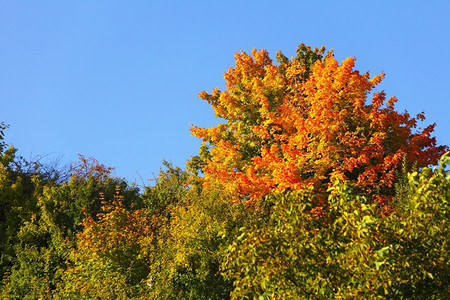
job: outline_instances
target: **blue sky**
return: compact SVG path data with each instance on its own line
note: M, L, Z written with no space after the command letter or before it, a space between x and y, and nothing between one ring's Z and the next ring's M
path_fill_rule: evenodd
M351 55L357 58L357 69L374 75L386 71L386 78L379 88L385 90L388 96L398 96L397 110L407 109L412 115L425 110L428 123L437 122L436 134L439 144L450 144L450 57L447 53L450 48L450 1L205 1L0 1L0 120L12 126L6 131L6 141L13 144L26 159L37 156L58 157L68 163L77 159L77 153L94 157L104 164L116 168L115 175L140 182L140 176L144 181L157 175L164 158L183 168L187 158L197 153L200 142L189 134L190 123L200 126L212 126L218 122L208 104L196 98L202 90L211 91L215 86L224 87L223 72L234 64L233 57L235 51L265 48L273 57L279 49L288 57L293 56L299 43L332 49L339 61Z

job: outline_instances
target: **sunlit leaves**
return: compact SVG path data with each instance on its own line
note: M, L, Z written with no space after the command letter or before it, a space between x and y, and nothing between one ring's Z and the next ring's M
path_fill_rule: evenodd
M449 161L448 156L443 156L440 168L432 172L428 168L420 173L409 174L408 195L402 199L397 199L398 210L387 216L380 215L380 207L355 193L347 184L337 182L328 192L328 208L319 214L314 213L316 192L309 190L303 190L284 195L276 194L265 199L273 204L268 222L253 220L253 224L241 227L239 235L227 249L223 269L227 278L234 279L235 288L232 293L233 298L302 299L392 298L443 299L448 295L449 276L449 229L450 172L444 170Z
M68 297L78 297L85 296L105 299L110 298L127 298L138 295L142 288L144 288L148 273L148 256L144 250L152 240L152 224L150 215L146 209L134 210L126 209L123 203L124 199L119 193L121 189L118 187L112 203L104 200L102 210L97 216L98 221L87 215L83 222L83 231L78 236L77 249L73 249L70 258L72 266L67 269L64 275L65 279L60 292Z
M400 113L394 110L396 98L375 89L385 74L370 77L355 70L355 58L348 58L339 63L330 52L300 44L295 58L289 59L280 52L275 55L279 64L274 64L265 50L253 50L251 55L241 52L235 54L236 65L225 72L226 89L200 93L200 97L208 102L223 122L211 128L192 127L192 133L203 140L199 154L188 162L189 172L166 162L156 181L141 194L137 187L111 175L111 170L92 158L81 157L63 180L52 180L42 174L37 166L25 172L15 155L16 150L3 142L4 123L0 123L0 233L2 296L6 299L222 299L352 299L396 298L443 299L448 295L449 211L450 186L447 155L442 157L440 168L433 170L425 167L436 162L447 147L438 147L432 134L435 124L417 130L418 123L425 119L422 113L413 118L406 112Z
M395 172L404 156L419 167L435 164L446 148L436 146L436 139L431 136L434 124L416 132L417 120L410 117L407 112L399 113L394 110L395 98L390 98L385 105L386 95L383 91L373 93L376 86L384 77L383 73L371 78L368 73L360 74L355 68L355 58L347 58L339 64L330 51L324 58L324 49L314 50L302 44L298 48L297 58L289 60L281 54L276 54L282 64L274 65L266 50L253 50L251 56L243 52L235 54L236 65L225 72L226 90L222 91L216 89L210 94L203 92L198 96L211 104L217 116L227 121L210 128L192 127L192 133L210 145L209 156L203 155L202 169L206 186L215 182L220 184L240 201L254 202L270 192L301 189L310 185L324 192L332 182L331 178L354 181L356 188L371 194L388 194L395 181ZM423 120L423 115L419 114L416 119Z

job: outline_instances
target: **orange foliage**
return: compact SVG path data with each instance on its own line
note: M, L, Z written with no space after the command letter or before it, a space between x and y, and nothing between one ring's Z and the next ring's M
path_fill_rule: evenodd
M103 251L107 253L119 252L130 245L139 244L140 240L152 234L152 227L150 226L148 213L143 209L131 211L124 207L123 203L124 199L119 193L120 187L117 186L113 202L109 203L103 199L103 195L101 195L102 205L102 212L97 215L98 221L96 221L90 216L86 214L86 216L82 223L84 230L78 234L78 247L81 249L88 249L91 253Z
M101 213L97 214L98 222L87 214L82 223L83 231L77 235L78 239L77 249L71 254L76 266L68 269L66 274L71 277L73 282L82 293L87 293L94 285L99 284L93 277L98 271L103 272L107 268L112 275L117 273L123 275L128 283L135 284L146 278L149 271L148 250L154 238L153 232L156 225L155 221L146 209L128 209L123 205L124 197L119 194L120 187L116 186L116 193L112 202L107 202L101 194L101 199L103 204ZM85 279L87 276L91 281Z
M237 200L253 203L271 191L282 191L299 189L312 185L318 190L326 190L332 178L353 181L356 187L372 195L389 193L396 179L396 171L405 155L408 162L417 162L418 168L436 163L447 147L436 146L436 140L431 135L436 124L429 126L420 131L416 130L417 120L424 120L423 113L411 118L407 112L400 113L394 110L395 96L387 100L384 92L373 93L370 103L367 98L384 77L383 73L371 78L368 73L361 74L354 69L355 59L350 56L339 64L330 51L323 58L324 48L312 50L302 44L297 50L297 57L290 60L277 52L278 65L274 64L265 50L253 50L251 56L243 52L235 54L236 65L225 72L226 88L223 92L216 88L211 93L201 92L198 96L211 104L217 117L223 118L226 122L210 128L199 128L194 126L191 130L193 135L203 139L203 147L208 146L207 154L200 157L206 186L217 183L227 191L235 195Z
M78 153L79 161L73 163L70 169L71 173L75 176L76 179L81 180L87 179L90 176L94 178L99 180L110 174L114 168L108 167L99 163L94 157L84 158L86 157Z

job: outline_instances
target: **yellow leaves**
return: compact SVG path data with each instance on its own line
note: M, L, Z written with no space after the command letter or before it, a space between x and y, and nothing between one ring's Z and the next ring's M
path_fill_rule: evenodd
M265 70L265 66L271 65L272 62L266 50L257 50L253 49L251 56L242 51L243 52L236 52L235 54L236 68L229 68L224 75L224 79L226 80L226 84L227 90L236 86L236 85L244 83L244 85L249 83L252 79L257 78L263 78Z
M292 60L289 64L286 70L286 78L289 80L293 80L299 76L304 74L306 70L305 68L301 66L300 62L297 60Z

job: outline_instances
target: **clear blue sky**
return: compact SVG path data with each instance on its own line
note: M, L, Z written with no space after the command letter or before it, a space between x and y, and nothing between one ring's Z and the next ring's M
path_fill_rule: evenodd
M186 159L197 153L200 142L189 134L190 122L200 126L212 126L217 122L210 107L197 98L198 92L224 86L223 73L233 63L234 51L264 48L273 56L278 49L290 58L300 42L333 50L339 61L351 55L357 58L357 68L375 75L384 70L387 76L380 88L399 99L397 110L407 109L412 115L425 110L428 123L437 122L436 135L440 144L450 144L450 17L450 1L176 1L0 1L0 120L12 125L6 132L6 142L14 144L25 158L48 154L68 162L75 160L78 153L94 157L106 165L116 168L115 174L132 181L142 176L144 181L158 173L163 159L171 160L176 165L184 167Z

